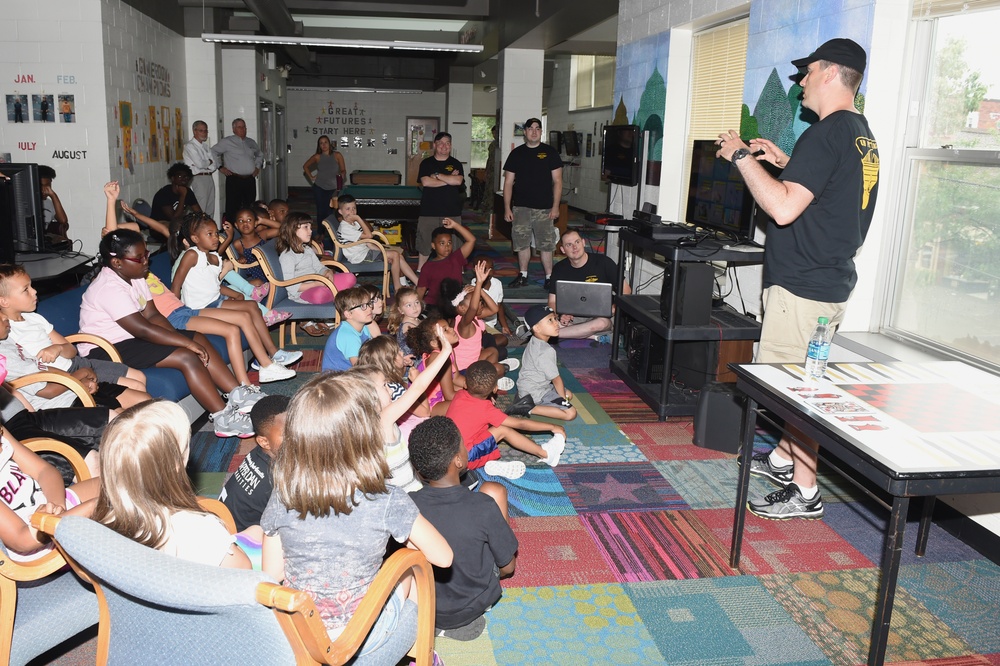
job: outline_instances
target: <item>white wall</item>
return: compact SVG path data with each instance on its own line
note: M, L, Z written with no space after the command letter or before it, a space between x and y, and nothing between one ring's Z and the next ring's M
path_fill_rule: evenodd
M315 151L317 139L325 133L337 139L338 149L344 155L348 172L359 169L398 170L405 176L406 144L406 118L411 117L438 117L443 128L446 118L446 95L442 93L403 94L330 92L319 89L309 90L293 90L288 93L288 141L292 147L288 160L289 186L307 186L301 167ZM341 137L348 137L349 148L340 147ZM362 147L355 147L355 139L360 139ZM389 149L397 149L397 155L388 154ZM467 160L468 156L457 155L458 159ZM375 146L368 146L368 140L374 140Z

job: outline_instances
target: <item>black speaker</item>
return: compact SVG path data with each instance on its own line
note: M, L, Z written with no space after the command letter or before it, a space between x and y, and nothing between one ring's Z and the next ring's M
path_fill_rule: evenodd
M659 383L663 381L664 361L664 342L663 338L651 332L648 328L637 323L631 319L626 319L625 330L625 350L628 363L628 374L641 383Z
M713 383L704 387L700 394L694 421L694 432L693 443L698 446L732 454L738 453L740 446L740 433L746 401L746 397L731 384Z
M705 325L710 324L715 270L711 264L698 262L677 262L667 265L664 274L660 303L661 317L669 322L672 306L675 325ZM677 292L675 301L671 303L671 283L677 280Z
M719 341L695 341L675 342L672 369L674 379L686 388L699 389L718 379L717 374L719 350Z

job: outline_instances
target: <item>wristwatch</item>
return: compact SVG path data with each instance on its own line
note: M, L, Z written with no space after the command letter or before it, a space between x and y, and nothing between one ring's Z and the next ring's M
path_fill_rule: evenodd
M738 161L750 155L750 151L745 148L740 148L734 152L731 158L731 161L734 165Z

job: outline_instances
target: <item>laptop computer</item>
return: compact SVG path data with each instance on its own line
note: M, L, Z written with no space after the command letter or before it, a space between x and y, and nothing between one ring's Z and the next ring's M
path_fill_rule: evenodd
M568 281L560 280L556 282L556 312L561 315L566 314L574 316L594 318L599 317L611 318L612 314L612 303L613 293L612 284Z

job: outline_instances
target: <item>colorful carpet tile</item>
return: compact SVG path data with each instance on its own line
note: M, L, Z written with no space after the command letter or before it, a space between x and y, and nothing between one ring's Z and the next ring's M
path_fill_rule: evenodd
M514 517L537 516L574 516L576 512L555 475L553 469L543 463L538 465L535 458L535 464L528 466L525 475L518 479L514 480L488 475L482 469L475 471L483 480L498 482L507 488L508 494L509 516ZM515 457L504 455L504 459L511 459Z
M516 576L501 582L505 587L530 587L543 584L560 585L577 585L615 582L615 578L591 536L579 519L575 516L512 518L511 524L517 535L519 546Z
M681 510L689 507L653 465L647 462L633 463L604 463L584 465L560 465L554 470L567 496L578 512Z

